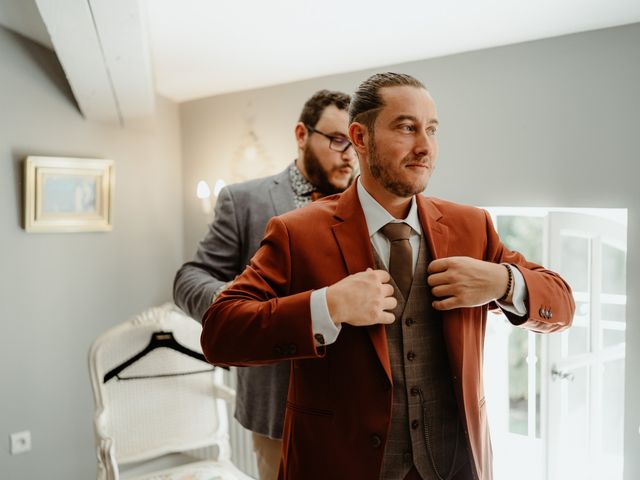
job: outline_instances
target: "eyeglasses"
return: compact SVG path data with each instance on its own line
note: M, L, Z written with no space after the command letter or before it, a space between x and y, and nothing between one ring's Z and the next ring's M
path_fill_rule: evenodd
M326 134L320 131L309 125L306 125L306 128L312 133L316 133L321 135L325 137L330 140L329 148L334 151L342 153L346 152L347 150L352 144L346 137L340 136L334 136Z

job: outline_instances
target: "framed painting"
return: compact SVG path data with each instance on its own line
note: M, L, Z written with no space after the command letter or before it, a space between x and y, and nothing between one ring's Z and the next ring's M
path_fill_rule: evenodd
M114 165L113 160L97 159L52 157L28 156L24 163L24 228L30 232L79 232L110 231L112 227L112 218L114 179Z

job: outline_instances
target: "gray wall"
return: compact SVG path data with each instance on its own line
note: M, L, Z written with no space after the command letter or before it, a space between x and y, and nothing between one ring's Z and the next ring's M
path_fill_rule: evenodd
M136 131L86 122L76 108L54 53L0 28L0 343L0 477L4 480L61 479L95 479L96 465L92 421L93 403L87 365L89 345L100 333L145 308L170 300L173 275L182 260L183 240L180 147L178 106L165 100L158 100L158 113L146 130ZM114 228L110 233L28 234L22 228L21 161L28 155L72 156L114 159L116 174ZM9 453L9 433L27 429L32 431L33 451L12 457Z
M628 279L626 397L625 480L640 479L640 374L640 298L635 294L640 291L640 186L640 112L640 24L621 27L387 67L415 75L426 82L438 104L441 123L439 164L427 193L475 205L593 207L628 207ZM253 114L255 131L272 161L275 172L295 157L293 127L303 102L318 88L351 90L374 70L369 70L193 101L180 105L183 146L184 183L185 255L190 258L207 226L194 194L198 179L229 178L239 139L246 129L245 117Z

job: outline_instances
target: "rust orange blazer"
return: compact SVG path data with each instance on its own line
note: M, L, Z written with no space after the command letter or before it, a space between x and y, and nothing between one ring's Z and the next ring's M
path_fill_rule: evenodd
M271 220L260 248L246 269L208 310L203 319L202 347L206 357L212 364L246 366L266 364L285 359L293 360L286 411L281 464L279 478L297 480L374 480L379 478L387 432L389 427L393 392L386 335L383 325L359 328L344 324L336 342L325 347L314 347L310 307L310 291L330 285L347 276L374 266L372 248L355 184L342 194L329 197ZM467 256L488 261L512 263L522 272L528 292L528 317L508 316L513 323L538 332L558 331L570 325L575 307L569 287L558 275L526 260L519 253L508 251L500 241L486 211L417 195L419 218L433 258ZM488 305L443 312L444 335L450 360L452 377L477 480L491 480L491 449L484 402L483 379L483 348Z

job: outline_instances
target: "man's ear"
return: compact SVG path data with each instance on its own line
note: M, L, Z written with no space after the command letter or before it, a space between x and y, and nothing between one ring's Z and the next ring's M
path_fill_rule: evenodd
M305 147L306 141L308 137L308 130L302 122L297 122L295 126L294 131L295 136L297 145L299 149L303 149Z
M348 132L350 140L355 149L358 153L362 153L366 151L368 140L368 130L366 126L358 122L354 122L350 124Z

